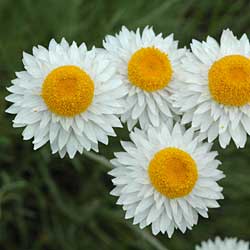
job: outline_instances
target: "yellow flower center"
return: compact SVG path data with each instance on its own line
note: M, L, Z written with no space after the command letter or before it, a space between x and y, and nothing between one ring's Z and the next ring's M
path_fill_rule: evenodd
M155 189L162 194L171 199L185 196L191 192L198 178L198 174L196 164L192 157L188 153L176 148L170 147L159 151L155 154L153 158L150 162L148 170L150 180Z
M151 92L162 89L167 86L171 79L173 71L172 72L172 67L167 55L156 48L152 47L142 48L134 53L131 58L128 64L128 76L130 83L146 91Z
M209 89L211 94L215 101L221 104L233 106L242 106L250 102L250 60L244 56L238 55L230 55L222 58L214 63L211 67L208 74L209 85Z
M94 94L94 82L86 72L79 67L75 66L68 65L59 67L50 72L44 81L42 87L42 92L41 94L49 110L54 113L61 116L70 117L77 115L85 111L89 106L92 102Z

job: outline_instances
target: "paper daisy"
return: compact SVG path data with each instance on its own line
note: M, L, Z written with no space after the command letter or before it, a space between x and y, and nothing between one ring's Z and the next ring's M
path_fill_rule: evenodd
M117 70L117 74L122 80L127 92L125 98L127 103L125 113L121 115L121 120L127 123L129 131L139 121L141 128L146 128L151 125L155 126L159 126L162 121L171 124L172 120L173 112L169 98L172 86L176 78L175 76L181 59L185 53L185 49L177 49L178 42L173 39L173 33L164 39L161 34L156 35L152 28L146 27L143 31L141 36L139 29L135 32L122 27L122 30L115 36L108 35L103 43L104 48L109 52L111 59Z
M223 240L222 240L218 237L216 237L215 241L209 240L207 242L203 242L202 241L201 246L196 246L195 250L250 250L249 245L249 243L241 240L238 241L236 238L226 238Z
M182 120L183 125L192 121L192 127L199 129L210 142L218 137L220 145L224 148L229 144L232 138L237 147L244 147L246 142L247 134L250 134L250 65L250 47L248 38L245 34L238 40L229 29L222 32L220 46L214 38L208 37L206 42L200 42L193 40L191 45L192 53L187 53L187 55L182 61L183 72L179 76L180 80L173 86L174 92L172 99L175 107L184 113Z
M208 217L208 208L214 208L219 207L217 200L223 198L222 189L216 182L225 176L217 168L220 163L216 158L217 152L211 152L210 149L212 145L208 143L202 143L199 137L195 135L192 129L185 130L178 123L171 129L164 125L159 128L151 127L145 132L136 128L130 135L132 142L121 142L125 152L115 153L116 158L111 161L115 167L109 174L113 176L113 183L116 187L111 192L112 195L119 196L117 204L122 205L126 212L125 219L134 218L133 224L139 224L141 229L151 224L153 234L163 233L167 232L168 236L171 237L175 228L180 229L183 233L198 222L198 214L204 217Z
M108 144L108 136L116 136L112 127L121 127L121 123L115 115L120 113L124 105L121 98L126 93L121 81L114 75L115 69L111 67L107 58L106 54L94 48L88 51L84 43L78 47L74 41L71 46L64 39L58 44L52 38L48 49L41 46L33 47L33 55L23 53L23 63L26 71L16 73L17 78L12 81L12 86L7 89L12 93L5 99L13 103L7 110L8 113L16 114L13 127L25 127L23 134L24 141L33 138L34 149L38 149L49 141L53 153L59 152L60 156L64 157L67 152L72 159L78 150L81 154L83 149L88 150L92 149L98 151L98 142Z

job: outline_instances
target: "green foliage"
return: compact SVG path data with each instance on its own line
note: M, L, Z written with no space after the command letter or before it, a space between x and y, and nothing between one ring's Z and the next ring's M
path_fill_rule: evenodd
M75 40L79 43L84 40L90 46L101 46L101 42L106 34L114 34L123 25L133 28L154 25L156 32L167 34L173 32L182 46L189 43L192 38L203 39L209 34L218 38L222 29L228 27L238 34L249 33L250 29L249 1L237 0L202 0L157 0L153 1L141 0L84 0L36 0L0 0L0 131L0 250L50 250L117 249L146 250L153 249L192 250L196 243L216 235L227 236L237 236L245 240L250 240L250 188L250 165L249 142L245 149L237 150L233 144L225 151L214 145L220 151L219 159L223 162L222 167L228 177L221 182L224 188L225 200L221 202L222 208L211 210L209 220L201 219L199 225L184 235L176 232L171 240L164 235L153 237L148 228L142 231L132 225L132 221L125 221L122 209L115 205L115 198L109 195L112 185L107 173L109 166L93 159L91 155L79 155L73 160L65 159L61 160L58 156L51 156L48 145L38 151L33 151L31 142L22 141L20 129L12 129L11 124L12 116L5 115L4 110L8 104L3 100L7 93L5 87L10 85L10 80L15 77L13 72L22 70L22 51L31 52L32 46L39 44L46 46L52 37L59 39L65 37L70 41ZM121 149L116 137L108 147L101 147L101 153L108 158L112 158L113 152ZM127 138L126 130L119 129L118 133L123 140Z

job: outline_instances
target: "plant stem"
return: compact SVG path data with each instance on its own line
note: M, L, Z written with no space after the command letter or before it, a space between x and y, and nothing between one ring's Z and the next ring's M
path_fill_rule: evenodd
M83 154L84 155L88 158L98 163L99 163L104 166L108 168L108 169L112 169L112 165L108 159L103 156L102 156L90 151L84 151Z
M129 227L143 238L156 249L159 250L171 250L162 245L162 243L155 237L151 235L151 234L144 230L139 229L138 227L130 224Z

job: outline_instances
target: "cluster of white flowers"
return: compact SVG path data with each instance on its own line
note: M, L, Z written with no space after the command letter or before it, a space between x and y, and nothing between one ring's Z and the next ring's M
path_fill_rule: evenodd
M125 219L133 218L133 222L143 228L151 224L153 234L166 233L171 237L175 229L180 229L183 233L197 224L199 215L208 218L208 209L219 207L218 200L223 199L222 188L216 183L225 176L218 168L220 163L216 158L217 152L211 150L213 141L217 138L224 149L232 139L237 147L244 147L250 130L250 44L246 34L238 40L229 29L222 32L220 43L211 37L202 42L193 39L190 49L178 48L178 42L173 38L173 34L165 37L161 34L156 35L152 28L147 27L141 32L138 28L135 32L124 27L114 36L108 35L103 42L103 48L93 48L88 50L84 43L79 46L74 42L70 45L64 38L59 44L53 38L50 42L48 49L42 46L34 47L32 55L23 53L23 62L25 70L16 73L17 78L12 81L12 85L8 89L11 94L5 98L13 104L7 109L7 113L16 114L13 127L25 127L23 134L24 141L33 138L34 150L49 142L53 153L58 152L62 158L68 153L69 157L73 158L77 152L93 150L98 151L98 142L108 145L108 136L116 136L114 128L126 123L130 134L131 142L121 142L124 152L115 153L116 158L111 161L115 168L109 173L113 178L114 188L111 194L119 197L117 202L126 212ZM220 248L202 247L196 249L222 249Z

